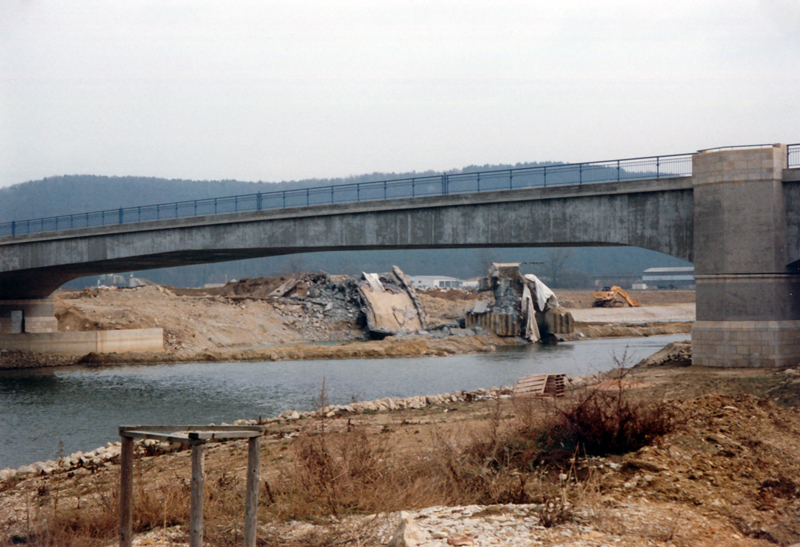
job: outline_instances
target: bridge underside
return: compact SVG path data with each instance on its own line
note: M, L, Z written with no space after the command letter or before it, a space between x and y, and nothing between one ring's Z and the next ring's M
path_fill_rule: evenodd
M67 281L82 276L310 252L333 251L495 247L586 246L619 245L640 246L692 261L692 191L685 178L654 181L599 184L582 187L547 188L372 202L150 222L69 231L14 239L15 245L6 247L0 260L0 299L45 298Z
M323 248L325 247L276 249L222 249L211 252L203 251L186 251L157 255L143 256L120 260L85 263L73 268L55 267L0 274L1 296L7 298L12 295L19 299L37 299L46 298L64 284L74 279L82 277L114 273L223 262L314 252L341 251L405 250L451 248L497 248L497 245L442 245L393 247L389 246L356 246ZM541 243L502 245L507 248L520 247L548 247L623 246L619 244L596 242L579 244L563 244Z

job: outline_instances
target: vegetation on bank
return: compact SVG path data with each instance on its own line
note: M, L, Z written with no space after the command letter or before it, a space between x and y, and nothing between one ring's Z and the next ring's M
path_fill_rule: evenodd
M498 399L490 403L489 412L465 432L434 429L424 449L398 448L389 444L386 425L378 430L356 417L343 425L322 417L306 423L294 439L268 444L263 458L267 468L260 499L261 521L336 519L425 506L518 503L540 503L539 521L548 527L567 520L575 501L593 487L589 479L575 463L588 456L624 453L635 450L672 431L678 421L673 407L664 401L635 399L621 382L612 392L586 388L568 402L515 399L508 404ZM87 475L74 492L59 491L58 482L41 483L34 499L26 500L26 523L25 532L7 540L43 546L79 545L105 545L114 540L118 525L118 491L112 477ZM161 472L154 481L146 479L162 463L158 457L138 460L134 513L136 533L188 523L190 482L184 477ZM206 541L213 545L236 545L242 532L237 527L244 502L243 479L229 465L208 469L204 504ZM231 457L243 458L247 449L238 442L220 446ZM264 538L265 545L282 545L280 538ZM328 538L306 538L308 543L327 544ZM320 408L326 406L324 387L320 397ZM63 501L78 494L77 504Z

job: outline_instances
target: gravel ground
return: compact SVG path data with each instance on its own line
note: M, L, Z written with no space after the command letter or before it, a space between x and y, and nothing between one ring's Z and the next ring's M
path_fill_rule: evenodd
M568 309L576 322L625 323L686 321L694 321L696 313L694 302L662 306L652 306L633 308L628 307L606 308Z

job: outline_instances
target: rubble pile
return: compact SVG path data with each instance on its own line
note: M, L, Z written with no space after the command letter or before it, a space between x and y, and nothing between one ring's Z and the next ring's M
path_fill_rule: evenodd
M247 278L237 281L232 281L215 291L222 297L234 300L264 300L269 302L275 310L284 325L300 334L308 340L329 340L343 338L337 334L345 334L364 326L363 302L359 293L357 280L353 277L330 275L324 272L297 274L275 278Z
M534 275L522 275L520 271L520 263L492 263L488 276L480 281L480 290L493 292L494 299L492 304L484 301L478 302L465 318L466 326L478 325L488 329L499 336L510 337L521 337L531 342L555 343L559 340L556 335L573 333L574 324L571 314L560 310L555 294Z
M390 273L363 273L359 276L331 275L323 272L298 274L276 278L244 279L227 283L224 287L210 291L222 298L235 299L259 299L268 301L275 308L285 325L310 340L334 340L334 333L349 329L365 329L364 336L379 338L390 335L430 334L438 338L451 335L468 336L480 333L481 329L463 329L463 324L456 321L433 327L425 311L423 302L401 269L395 265Z

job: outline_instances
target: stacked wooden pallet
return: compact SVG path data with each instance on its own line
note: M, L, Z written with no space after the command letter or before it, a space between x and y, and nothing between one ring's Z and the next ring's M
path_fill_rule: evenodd
M513 393L515 397L564 397L565 391L565 374L536 374L520 378L514 387Z

